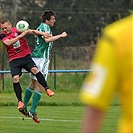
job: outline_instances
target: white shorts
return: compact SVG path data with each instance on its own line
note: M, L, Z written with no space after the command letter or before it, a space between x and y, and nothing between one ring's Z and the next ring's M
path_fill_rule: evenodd
M46 81L48 74L48 69L50 61L51 60L47 60L43 58L32 58L32 59L35 63L39 70L43 75L45 78ZM33 79L37 80L35 76L31 73L30 72L30 77Z

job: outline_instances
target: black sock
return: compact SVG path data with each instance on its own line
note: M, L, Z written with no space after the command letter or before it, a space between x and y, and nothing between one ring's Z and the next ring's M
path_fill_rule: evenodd
M16 96L17 97L18 101L22 101L22 90L19 82L17 83L13 83L13 85Z
M39 72L35 75L38 81L45 89L45 90L49 88L45 79L41 72Z

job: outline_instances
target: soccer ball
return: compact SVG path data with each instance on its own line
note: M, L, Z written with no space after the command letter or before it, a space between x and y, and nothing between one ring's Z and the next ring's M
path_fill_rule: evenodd
M21 20L18 22L17 21L16 28L18 31L19 32L23 32L29 29L29 25L27 21Z

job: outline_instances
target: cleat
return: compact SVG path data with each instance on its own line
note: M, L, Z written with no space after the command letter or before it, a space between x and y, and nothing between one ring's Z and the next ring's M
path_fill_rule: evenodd
M49 97L54 96L54 92L49 89L46 89L46 92Z
M40 120L38 118L36 113L32 114L29 110L28 115L28 116L32 118L34 122L39 123L40 123Z
M28 117L29 117L29 112L23 108L18 111L20 112L24 115Z
M20 110L24 108L24 103L21 101L19 101L18 104L18 110Z

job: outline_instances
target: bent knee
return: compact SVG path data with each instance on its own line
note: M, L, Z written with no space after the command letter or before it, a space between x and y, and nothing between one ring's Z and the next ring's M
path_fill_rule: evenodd
M31 71L35 76L39 71L37 67L33 67L32 69L31 67Z
M13 82L15 83L19 82L19 75L15 75L13 78Z

